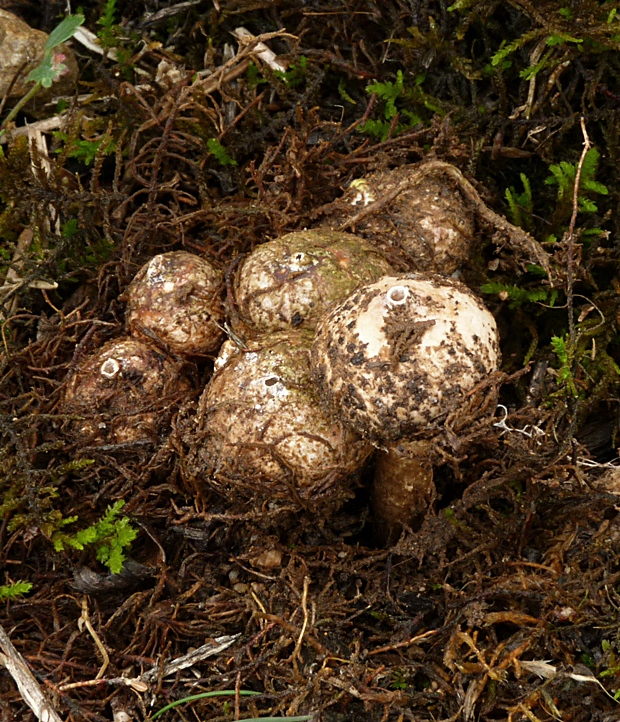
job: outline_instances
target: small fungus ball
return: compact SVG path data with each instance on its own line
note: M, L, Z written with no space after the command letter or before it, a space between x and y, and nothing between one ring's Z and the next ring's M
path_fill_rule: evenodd
M346 498L357 473L373 448L343 425L338 417L323 411L312 383L309 360L312 335L307 332L277 333L251 342L246 349L238 349L230 342L225 343L214 375L200 399L194 427L183 433L190 452L185 462L191 480L208 483L232 502L244 499L263 504L275 502L298 507L320 499L327 503Z
M355 233L367 238L379 247L398 252L405 260L408 271L429 272L451 275L466 262L470 254L475 234L474 214L453 181L440 170L427 174L423 172L423 166L406 165L394 169L373 173L352 182L342 198L337 218L331 220L332 224L341 223L368 209L368 213L354 224ZM372 211L368 207L375 203L377 207Z
M464 285L449 279L409 274L395 277L386 277L357 291L327 314L319 323L312 351L312 361L316 382L327 404L338 410L343 420L353 429L379 445L400 439L456 409L467 392L498 367L499 351L496 324L492 315Z
M127 305L127 324L131 334L137 336L155 336L174 352L186 356L218 352L224 335L222 328L224 313L222 299L223 273L212 265L208 260L184 251L174 251L155 256L139 270L126 293Z
M128 338L109 342L94 354L83 360L70 376L62 401L62 412L80 417L71 426L77 436L87 438L90 443L125 443L146 440L157 441L160 434L168 430L170 418L176 403L190 388L189 382L179 372L178 365L162 352L138 339Z
M235 286L235 298L241 320L255 333L260 334L296 328L315 328L319 318L331 304L344 298L356 288L391 272L391 268L380 252L365 241L350 234L327 231L306 230L292 233L260 245L246 258L237 276Z

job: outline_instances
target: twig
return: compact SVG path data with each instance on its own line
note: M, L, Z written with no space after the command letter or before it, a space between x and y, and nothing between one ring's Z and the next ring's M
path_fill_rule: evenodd
M277 60L277 55L272 51L262 42L259 42L254 45L254 51L258 57L274 71L285 72L287 68ZM242 46L256 40L256 36L251 33L244 27L239 27L230 32L239 42Z
M29 135L33 129L43 132L48 132L61 127L66 118L66 114L57 114L55 116L31 123L11 130L10 137L13 138L24 135ZM6 134L0 137L0 144L5 144L9 142L9 138Z
M207 75L207 77L202 77L203 70L197 73L198 79L187 88L187 93L196 88L200 88L204 94L208 94L218 89L224 83L239 76L248 67L251 57L257 55L256 48L264 45L263 41L286 37L296 39L296 36L286 33L283 29L269 33L265 33L243 41L238 53L229 60Z
M234 720L240 720L240 702L241 680L241 671L239 670L236 675L235 690L234 715Z
M404 641L397 643L384 646L370 651L367 656L372 656L389 651L407 647L417 643L437 634L441 630L437 629L433 629Z
M299 634L299 631L297 627L278 616L270 613L265 612L263 613L257 613L257 617L271 622L275 622L284 629L292 634ZM328 650L313 637L307 634L306 639L307 643L311 645L315 650L321 654L325 655L329 654Z
M301 602L303 614L303 621L301 630L298 636L292 656L294 667L297 668L297 661L308 624L308 617L307 600L309 584L309 578L304 575L303 585L302 600Z
M115 48L102 48L102 47L98 38L94 33L83 27L79 27L72 38L77 41L90 51L102 55L106 54L108 58L112 59L114 61L118 61L118 54Z
M361 220L375 212L380 210L400 194L406 188L410 186L411 180L407 179L400 182L396 187L386 194L375 201L367 205L359 212L339 226L336 230L342 232L353 227Z
M58 691L63 693L70 690L77 689L99 686L104 684L112 686L115 685L129 687L135 691L142 693L148 691L148 685L140 680L124 677L118 677L116 678L102 678L64 684L57 687Z
M569 226L563 240L567 250L567 285L566 290L570 344L574 345L576 333L573 307L574 297L573 289L574 283L574 232L579 208L578 205L580 181L584 162L587 154L591 147L591 145L583 116L580 120L581 128L584 140L583 144L583 148L577 168L575 176L573 194L573 206L571 218Z
M0 647L3 651L0 655L0 662L4 665L15 682L23 699L41 722L63 722L45 696L38 683L21 654L17 651L3 628L0 625Z
M161 674L161 678L192 666L206 658L218 654L234 644L241 635L236 634L229 636L224 636L216 638L211 642L201 646L195 650L164 665ZM157 679L160 675L160 666L158 665L138 678L140 681L149 682Z

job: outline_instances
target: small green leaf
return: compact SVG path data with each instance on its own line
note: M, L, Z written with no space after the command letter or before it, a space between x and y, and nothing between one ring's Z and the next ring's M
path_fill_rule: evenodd
M551 47L563 44L569 42L579 44L583 43L583 39L579 39L569 35L565 33L555 33L550 36L546 39L546 44Z
M210 152L218 161L222 166L236 166L237 164L235 160L229 156L223 145L215 138L211 138L207 140L207 147Z
M246 74L246 81L250 88L256 88L258 85L263 84L268 82L260 73L256 65L252 62L250 62L247 69ZM194 79L191 81L194 82Z
M85 17L81 14L69 15L62 20L51 32L45 44L45 50L49 53L57 46L65 42L74 36L79 27L84 23Z
M39 84L45 88L51 87L53 80L53 64L52 55L48 54L43 59L40 64L29 73L26 79L28 81L33 81Z
M453 12L462 10L466 10L474 5L475 0L456 0L452 5L448 7L448 12Z
M97 531L95 527L89 527L85 529L77 532L74 537L75 548L82 550L85 546L95 542L97 539Z
M350 103L355 105L356 101L350 96L346 90L344 78L341 78L339 82L338 88L338 92L341 98L346 101Z
M598 206L591 200L581 196L578 199L579 210L583 212L590 213L594 213L598 211Z
M545 279L547 277L547 273L543 267L537 264L527 264L526 268L527 272Z
M78 223L77 219L73 218L64 223L61 228L61 234L63 238L68 238L76 234L78 230Z
M527 81L531 80L533 78L546 66L548 62L548 58L544 58L534 65L527 68L519 72L520 77Z
M582 187L587 190L598 193L603 195L607 195L609 191L607 187L603 184L596 181L590 180L586 180L582 183Z
M33 586L30 582L18 581L8 585L0 585L0 600L9 599L15 599L25 594L29 593Z

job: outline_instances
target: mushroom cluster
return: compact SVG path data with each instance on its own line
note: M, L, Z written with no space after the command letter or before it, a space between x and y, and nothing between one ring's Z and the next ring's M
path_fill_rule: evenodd
M182 434L189 451L184 461L185 473L195 484L205 481L232 500L246 499L253 504L311 508L333 506L347 497L373 446L344 424L337 410L323 406L312 382L310 351L316 324L332 303L341 300L357 288L388 273L392 267L369 243L348 234L325 231L300 231L259 245L241 264L234 280L234 307L231 318L236 343L227 341L216 360L214 376L202 394L194 422Z
M448 276L467 260L473 241L474 221L462 194L430 174L410 178L407 167L394 172L370 176L348 189L344 202L354 216L340 226L362 224L370 237L384 231L398 234L412 259L407 272L397 272L384 253L384 243L324 227L292 233L260 245L230 270L224 307L224 273L207 260L183 251L160 254L141 268L126 291L128 337L109 343L72 371L62 401L78 432L98 442L118 443L157 438L168 430L174 403L192 388L182 369L185 359L215 354L214 371L194 410L189 410L177 427L177 439L183 448L181 470L190 487L210 487L232 503L254 509L334 509L350 497L363 469L375 468L373 502L378 539L393 543L404 526L414 526L434 497L432 446L427 437L499 364L498 334L493 316L465 285Z
M232 501L244 500L270 508L337 505L347 496L373 450L375 454L374 506L378 539L393 542L403 526L415 524L415 515L425 512L434 495L431 445L415 436L457 408L476 385L497 368L499 357L496 325L492 315L462 283L431 273L415 273L396 275L377 247L359 237L329 229L296 232L260 245L242 262L232 282L233 308L229 309L235 342L227 341L216 362L215 374L202 395L193 425L187 426L183 436L189 451L185 458L185 472L195 485L206 482ZM444 227L446 202L440 191L434 210L436 225L425 219L427 259L434 258L432 268L448 273L466 258L472 240L462 225L464 240ZM430 204L428 183L422 190L420 204ZM399 185L406 181L402 174L394 182Z
M127 301L127 328L130 335L110 342L77 364L70 374L61 402L61 411L73 418L70 427L75 437L93 444L123 444L147 441L155 442L170 431L170 421L177 404L192 388L183 368L183 360L191 356L217 351L224 335L222 327L224 312L222 301L223 273L207 260L183 251L157 255L140 269L122 299Z

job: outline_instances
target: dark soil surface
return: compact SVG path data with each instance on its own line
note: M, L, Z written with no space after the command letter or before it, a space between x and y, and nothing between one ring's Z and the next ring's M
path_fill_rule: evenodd
M620 403L620 221L616 212L620 182L620 16L617 2L526 0L349 0L210 0L118 3L86 1L84 27L103 37L104 57L73 41L81 76L72 96L31 102L6 129L0 162L0 481L1 623L63 721L146 720L172 701L228 689L229 696L195 698L163 713L161 720L311 719L320 722L612 721L620 716L620 463L617 457ZM265 240L325 222L351 182L367 173L430 160L450 163L477 196L476 242L460 277L491 309L500 328L503 365L430 435L436 458L437 498L417 531L407 529L391 549L376 544L370 502L372 462L344 505L281 507L222 494L188 470L183 431L213 370L213 358L173 359L193 390L166 405L152 439L102 444L62 407L63 391L78 365L108 341L126 335L123 293L142 264L159 252L182 249L207 257L226 273L229 306L234 271L243 255ZM63 4L17 1L1 5L47 33L62 19ZM0 672L0 720L35 720L7 670ZM26 123L62 116L38 151L17 130ZM261 39L286 70L269 67L256 44L239 44L231 32L240 26ZM397 267L407 267L397 244L388 250ZM185 665L169 666L194 651Z

